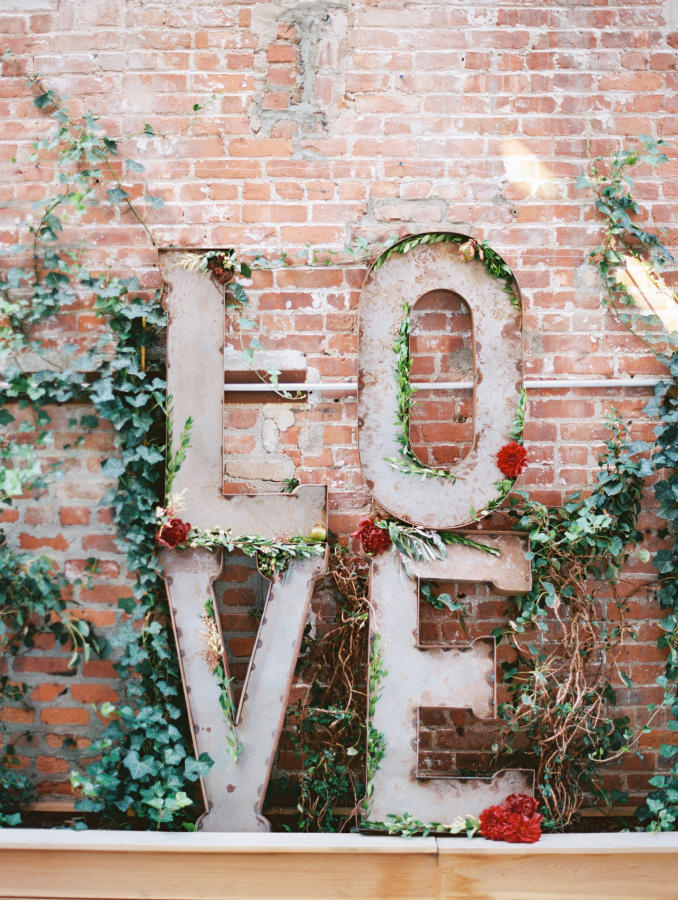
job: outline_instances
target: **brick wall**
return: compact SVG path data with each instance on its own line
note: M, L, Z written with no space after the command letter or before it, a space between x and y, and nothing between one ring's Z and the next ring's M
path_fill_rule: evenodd
M650 375L660 371L639 343L600 311L594 271L583 262L600 229L592 204L574 185L590 151L599 154L640 133L671 139L678 125L677 20L671 0L494 0L485 4L470 2L331 0L185 4L176 0L4 0L0 10L0 29L20 64L69 97L73 111L92 110L113 135L140 132L145 121L167 137L128 139L122 153L143 160L148 192L165 198L164 210L148 210L149 225L159 246L234 247L243 255L288 253L292 268L255 272L251 296L264 348L310 381L356 378L357 304L365 267L341 255L312 267L299 255L306 243L339 250L358 236L378 242L393 234L449 229L488 239L515 271L525 306L525 371L535 377ZM331 528L344 539L370 504L356 454L356 396L323 393L298 403L228 402L225 413L226 490L277 490L286 478L329 485ZM130 590L123 554L114 541L110 514L98 504L108 484L99 467L113 448L113 431L104 426L74 450L71 420L85 411L69 407L54 411L54 456L67 458L64 477L37 501L31 497L3 516L14 543L52 556L72 576L84 573L88 557L99 557L98 570L74 590L83 613L115 639L118 596ZM73 672L61 652L43 641L30 656L4 663L32 685L32 709L6 708L1 714L17 735L27 728L35 738L20 749L48 797L67 793L68 769L86 754L100 721L89 704L119 696L110 662L92 660ZM640 388L531 390L525 436L531 464L521 483L544 502L557 503L567 491L590 485L610 403L631 423L634 437L650 437L652 426L641 413L651 390ZM11 64L5 63L0 89L0 152L3 162L1 233L3 242L15 243L17 225L47 193L52 166L29 164L30 142L48 127ZM419 301L413 321L414 377L429 381L468 377L471 365L468 314L457 296L442 290ZM89 242L92 263L139 277L149 290L160 283L158 253L128 214L95 207L68 237ZM626 652L635 687L619 689L620 707L639 725L663 664L656 645L658 611L639 590L651 571L635 562L626 575L639 639ZM454 462L472 433L469 394L422 393L412 421L412 439L420 457L430 463ZM678 164L675 153L658 178L640 171L636 190L651 226L668 226L667 244L676 246ZM250 643L257 588L243 571L251 596L220 585L232 659L242 667ZM641 794L660 761L651 747L641 760L630 757L609 775L613 786ZM451 735L465 724L431 714L430 766L447 764ZM481 591L472 600L468 628L481 630L502 615L503 603ZM53 326L57 344L68 334L89 341L96 323L86 309ZM429 610L423 626L432 639L454 637L452 621ZM648 499L642 527L654 524ZM207 107L190 117L194 102Z

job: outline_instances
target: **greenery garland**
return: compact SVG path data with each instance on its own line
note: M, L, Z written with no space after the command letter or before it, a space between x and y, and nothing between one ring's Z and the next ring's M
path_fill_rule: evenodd
M206 530L192 529L184 545L178 545L177 549L203 549L213 552L223 549L228 552L239 551L249 557L256 557L257 567L263 576L273 579L285 572L292 560L305 559L324 555L326 547L324 542L301 536L296 536L277 541L256 535L247 535L233 536L230 529L215 528Z
M395 373L397 388L397 405L396 424L398 428L396 438L400 446L398 456L385 458L391 467L405 474L418 476L423 480L430 478L445 478L455 483L457 477L448 469L430 467L419 460L412 449L410 437L410 415L417 389L410 381L411 358L409 346L410 330L410 315L411 309L409 303L405 302L403 306L404 315L401 321L393 346L396 359L395 364Z
M231 688L231 681L226 674L223 662L221 637L217 622L217 615L212 600L209 598L204 601L203 612L203 618L206 628L206 647L203 655L219 686L219 700L229 732L226 739L229 754L233 762L237 762L242 748L238 738L236 723L236 710L232 699Z
M504 282L504 289L512 306L520 312L520 303L512 270L504 261L489 245L486 241L478 241L465 235L449 232L433 232L408 237L398 240L385 250L377 259L374 264L375 269L379 268L396 253L402 255L419 246L428 244L449 243L459 244L459 257L462 262L469 262L476 259L482 264L489 275Z
M403 315L393 345L395 356L395 376L397 388L396 439L399 445L398 456L385 458L391 467L405 474L418 476L423 480L430 478L449 479L453 484L456 480L455 474L448 469L428 466L419 460L412 449L410 434L410 423L411 413L417 389L410 381L411 362L410 345L411 323L411 307L406 300L403 306ZM526 392L521 388L517 412L509 437L522 445L526 404ZM515 479L504 478L494 483L499 495L492 501L480 515L486 514L500 504L511 489ZM477 511L471 510L472 519L479 517ZM410 249L412 241L406 241L403 245ZM387 258L390 250L379 259ZM398 245L391 249L397 250Z
M423 560L445 559L447 555L447 547L454 545L461 545L468 546L490 555L498 556L500 551L496 548L471 538L468 534L451 531L437 531L417 526L409 525L393 519L375 519L374 525L387 531L393 545L401 554L416 561Z
M505 477L497 480L493 484L497 492L497 496L489 502L483 510L478 511L472 507L470 511L471 521L478 521L500 506L511 491L517 479L516 477ZM521 387L515 419L509 435L512 441L522 446L527 402L527 391Z
M387 673L383 666L383 654L381 646L381 635L376 633L371 636L368 669L368 695L367 728L366 781L363 809L365 815L369 813L370 801L374 787L374 778L384 757L386 748L386 736L374 726L373 720L383 681Z
M450 836L464 834L470 839L480 832L480 821L474 816L457 817L452 823L426 822L417 819L411 814L406 812L402 815L388 814L386 822L365 820L361 822L361 830L378 832L403 837L426 837L430 835L445 835Z

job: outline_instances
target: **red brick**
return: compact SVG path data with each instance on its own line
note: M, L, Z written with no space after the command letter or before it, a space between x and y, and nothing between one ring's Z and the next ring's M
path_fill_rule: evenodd
M52 774L62 772L68 772L70 767L67 761L63 759L57 759L53 757L43 756L38 756L36 760L36 765L39 772L47 774Z
M115 703L119 701L119 694L106 685L94 684L74 684L71 689L71 695L74 701L78 701L87 704L95 703L100 704L106 702L110 702Z
M272 44L268 46L267 55L267 60L271 63L282 63L295 61L297 56L297 47L287 44Z
M22 549L29 550L39 550L47 548L60 551L68 550L69 546L68 542L62 534L55 537L37 537L25 533L19 534L19 543Z
M59 517L62 525L88 525L90 521L90 510L86 507L61 507L59 511Z
M40 720L46 724L87 724L89 721L89 714L87 710L80 707L57 707L49 709L43 709L40 713Z
M30 696L31 702L52 702L59 696L67 692L68 687L60 683L43 683L32 689Z

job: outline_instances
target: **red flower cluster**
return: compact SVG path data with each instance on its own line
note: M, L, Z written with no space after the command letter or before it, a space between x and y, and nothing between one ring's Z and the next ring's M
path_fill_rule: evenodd
M358 523L358 529L350 535L360 539L363 548L366 552L378 554L387 550L391 544L391 539L387 530L375 525L374 518L362 517Z
M527 465L527 454L523 445L514 441L501 448L497 455L497 462L500 470L507 478L514 478L518 477Z
M191 525L176 517L171 517L169 521L161 525L155 536L157 543L168 548L174 548L178 545L184 543L188 538L191 529Z
M533 843L539 840L541 833L541 822L543 818L537 811L537 802L534 798L524 794L511 794L502 804L489 807L481 813L479 817L481 834L487 839L497 841L501 840L513 843Z

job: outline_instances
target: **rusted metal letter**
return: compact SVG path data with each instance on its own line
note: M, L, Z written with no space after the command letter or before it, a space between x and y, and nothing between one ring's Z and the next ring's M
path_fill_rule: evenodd
M385 677L377 689L371 726L384 736L385 752L370 786L369 819L383 821L391 814L401 815L407 812L424 822L451 822L458 816L475 815L507 794L533 791L533 773L522 770L504 770L489 778L432 777L419 775L417 762L419 707L468 707L479 717L495 717L494 640L482 638L465 647L432 647L419 644L419 580L490 582L502 593L521 593L530 589L531 569L525 557L526 539L518 535L474 532L472 536L501 551L498 557L464 545L451 545L446 559L433 562L407 562L408 573L397 553L383 554L373 560L370 579L371 617L370 634L374 652L378 652Z
M502 281L490 276L479 260L460 261L457 244L421 245L402 255L393 254L381 268L370 271L360 298L360 351L358 397L360 463L373 497L396 518L434 529L458 528L473 520L472 510L482 510L499 495L494 483L504 478L497 465L497 453L509 440L517 410L522 382L522 335L520 310L511 304ZM395 470L386 460L399 454L396 422L398 406L393 342L403 315L403 303L412 307L425 293L443 288L461 295L471 310L475 364L474 407L474 442L468 455L453 469L457 482L433 478L424 480Z
M270 827L261 810L285 714L292 679L315 579L324 571L323 558L293 562L282 580L272 581L236 719L240 754L235 762L227 752L230 727L219 700L220 689L204 657L206 642L202 617L205 601L213 598L212 584L221 571L221 556L198 551L164 551L162 561L181 664L185 696L197 755L206 751L215 762L202 784L207 811L198 827L214 831L260 831ZM326 487L304 486L289 494L223 495L223 486L224 306L218 291L210 280L173 266L176 253L164 254L171 285L168 297L168 394L172 397L175 429L180 429L189 415L194 421L191 445L173 488L184 495L185 511L181 515L197 528L230 528L234 535L256 534L273 539L309 534L315 523L326 523ZM220 637L224 672L228 669Z

